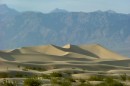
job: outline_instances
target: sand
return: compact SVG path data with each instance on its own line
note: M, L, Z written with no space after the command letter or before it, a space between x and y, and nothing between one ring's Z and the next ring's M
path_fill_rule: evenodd
M129 75L130 73L130 59L127 57L122 56L101 46L101 45L96 44L90 45L74 45L68 44L62 47L61 47L53 45L39 46L22 47L22 48L11 50L0 51L0 73L6 72L7 73L13 74L20 73L28 75L35 74L42 74L42 73L46 74L54 72L67 72L71 73L73 77L78 78L87 78L89 74L90 75L101 73L101 72L105 74L118 74L125 73ZM28 67L37 68L42 68L42 70L41 71L37 70L34 70L30 69L26 71L24 69Z

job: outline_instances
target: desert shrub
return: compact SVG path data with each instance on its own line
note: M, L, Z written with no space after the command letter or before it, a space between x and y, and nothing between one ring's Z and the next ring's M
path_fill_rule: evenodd
M60 79L55 78L51 78L51 80L50 80L52 85L59 84L60 84Z
M52 77L62 77L62 74L57 72L54 72L49 75Z
M114 82L114 78L113 77L109 77L109 76L105 78L104 81L109 83Z
M0 83L0 86L18 86L18 83L14 81L9 81L5 79L1 82L3 83Z
M45 79L50 79L51 78L50 75L45 74L41 74L40 76Z
M68 77L68 78L65 79L69 81L72 82L76 82L72 77Z
M29 70L33 70L42 71L46 71L46 69L41 67L35 67L27 66L22 69L26 71Z
M104 77L105 76L98 75L94 75L96 76L90 76L88 80L91 81L103 81Z
M130 82L130 76L129 76L127 78Z
M15 77L24 77L24 75L20 73L16 73Z
M120 80L125 81L127 80L127 76L125 72L124 74L120 75Z
M68 74L66 75L71 75L73 73L69 71L65 71L64 73Z
M9 76L9 74L7 73L0 73L0 78L8 78Z
M85 83L87 81L84 79L80 79L78 80L82 83Z
M60 85L61 86L72 86L71 81L65 79L63 80L62 81Z
M86 83L82 83L77 86L95 86L89 82Z
M22 66L18 65L16 66L19 68Z
M112 82L107 83L109 82L103 82L95 86L127 86L122 83L117 81L114 81Z
M27 71L29 70L25 67L26 68L22 68L23 71Z
M95 86L124 86L126 85L122 83L113 79L112 77L109 77L105 78L103 82Z
M28 78L24 80L24 86L41 86L42 85L42 81L36 78Z
M56 78L51 78L51 85L53 86L57 85L62 86L72 86L71 83L71 81L65 78L54 77Z

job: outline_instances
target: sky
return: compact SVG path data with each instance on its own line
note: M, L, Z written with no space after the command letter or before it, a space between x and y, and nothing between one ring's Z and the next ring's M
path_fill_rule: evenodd
M64 9L69 11L73 11L80 12L78 11L87 12L91 12L99 10L104 11L108 10L112 10L120 13L130 13L130 0L0 0L0 4L6 4L10 7L15 9L19 11L39 11L45 13L49 12L55 9L56 8Z

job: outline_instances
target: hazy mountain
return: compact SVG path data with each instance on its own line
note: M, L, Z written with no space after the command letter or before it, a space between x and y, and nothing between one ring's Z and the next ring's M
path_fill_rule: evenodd
M67 11L63 9L62 9L57 8L53 10L52 13L67 13L69 11Z
M0 6L0 15L15 15L19 13L19 12L15 10L8 7L7 5L3 4L1 5Z
M99 43L105 46L114 50L118 50L122 48L125 49L130 50L129 45L130 47L130 14L125 14L117 13L113 11L105 11L107 12L97 11L88 13L80 12L68 12L62 11L58 9L58 11L54 11L50 13L46 13L46 14L38 12L22 12L20 13L15 10L9 8L5 5L0 5L0 49L4 49L15 48L23 46L39 45L46 44L50 44L63 45L67 43L76 44L95 43Z

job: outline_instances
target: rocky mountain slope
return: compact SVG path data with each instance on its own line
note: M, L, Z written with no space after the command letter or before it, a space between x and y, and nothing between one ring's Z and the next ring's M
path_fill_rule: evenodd
M12 9L5 5L0 5L0 49L8 49L17 48L23 46L39 45L46 44L50 44L63 45L67 43L76 44L94 43L98 43L103 45L110 49L116 50L116 49L120 50L118 49L130 50L129 46L130 42L130 14L126 14L118 13L111 11L104 11L106 12L98 11L88 13L82 12L74 12L60 11L58 8L58 11L53 11L50 13L30 12L31 11L25 12L19 12L13 9Z

